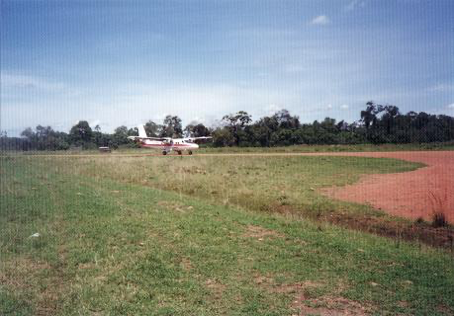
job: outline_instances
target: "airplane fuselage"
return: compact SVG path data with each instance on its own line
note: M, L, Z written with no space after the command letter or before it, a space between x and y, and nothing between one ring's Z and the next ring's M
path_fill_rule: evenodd
M175 151L181 155L183 151L187 151L191 155L193 151L199 148L199 145L194 141L201 140L205 140L213 138L209 136L195 137L181 138L159 137L148 137L144 127L144 125L139 125L138 128L139 136L128 136L128 139L137 142L141 147L150 148L158 150L161 150L165 156L168 152Z
M165 152L175 151L179 153L183 151L187 151L191 153L199 148L199 145L184 139L173 139L169 141L157 141L148 139L144 139L140 141L140 146L146 148L150 148L158 150Z

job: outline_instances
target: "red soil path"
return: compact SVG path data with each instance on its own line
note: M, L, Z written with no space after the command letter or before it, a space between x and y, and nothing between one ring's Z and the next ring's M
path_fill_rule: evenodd
M322 192L337 199L371 205L393 215L414 219L421 217L431 221L433 212L442 210L449 222L454 224L454 151L416 152L375 152L347 153L331 154L335 156L357 156L383 158L393 158L426 164L427 166L415 171L391 174L380 174L365 176L358 183L342 187L327 188Z

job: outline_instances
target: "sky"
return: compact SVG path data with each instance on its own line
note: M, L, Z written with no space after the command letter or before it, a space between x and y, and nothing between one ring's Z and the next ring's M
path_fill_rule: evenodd
M255 120L284 108L299 116L303 123L330 117L351 122L357 120L367 101L398 106L402 112L417 111L454 116L454 0L308 0L180 1L41 1L0 0L0 50L1 56L0 129L15 137L28 126L49 125L60 131L67 131L80 120L87 120L92 127L98 124L103 132L111 132L120 125L134 127L151 119L159 123L168 114L181 116L184 124L200 122L210 126L216 125L224 115L242 110L247 111Z

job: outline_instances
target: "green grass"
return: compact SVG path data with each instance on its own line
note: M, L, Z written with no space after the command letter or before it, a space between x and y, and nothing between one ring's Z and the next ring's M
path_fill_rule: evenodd
M444 251L348 230L302 218L293 213L279 214L265 207L277 199L281 206L295 205L305 212L341 210L352 213L375 211L365 207L329 201L315 191L326 185L341 185L357 180L361 173L400 172L414 169L417 165L399 161L361 158L270 157L251 161L246 158L172 157L125 158L97 159L27 158L0 158L0 239L1 255L0 315L56 314L67 315L91 314L106 315L291 315L299 311L316 313L328 310L340 312L345 310L358 311L361 305L367 313L392 314L451 314L454 310L454 264L452 255ZM37 231L41 234L37 239L28 237Z
M71 162L71 170L64 167L68 164L63 160L56 160L55 164L69 174L82 174L98 179L108 178L125 183L138 184L183 194L199 197L217 204L241 206L247 209L269 213L291 213L312 217L328 217L332 215L349 215L349 218L364 219L364 217L380 222L396 221L384 213L363 205L334 201L320 193L321 188L333 186L340 186L356 182L363 175L368 174L411 171L423 165L399 160L353 157L209 157L124 157L106 156L102 159L94 158L77 159Z
M454 142L445 142L443 143L434 143L412 144L381 144L377 145L371 144L339 145L297 145L266 148L268 147L208 147L211 145L202 145L201 153L220 153L243 152L323 152L377 152L400 151L410 151L433 150L454 150Z
M273 147L212 147L211 143L202 144L200 149L196 152L200 154L213 153L294 153L317 152L381 152L404 151L447 150L454 150L454 142L443 142L439 143L405 144L381 144L377 145L371 144L339 145L297 145ZM9 151L3 152L12 155L76 155L99 154L99 150L77 150L55 151L26 151L22 152L14 151ZM124 145L108 154L103 155L128 154L152 153L151 149L139 148L133 148L129 145Z

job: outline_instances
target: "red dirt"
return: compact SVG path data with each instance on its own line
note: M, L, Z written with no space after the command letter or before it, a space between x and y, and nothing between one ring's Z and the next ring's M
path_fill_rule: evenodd
M334 156L357 156L383 158L393 158L426 164L428 166L414 171L401 173L368 175L362 178L358 183L342 187L329 188L322 192L337 199L371 205L390 214L413 219L422 218L430 221L434 212L443 211L448 221L454 224L454 151L449 151L424 152L369 152L328 154Z

